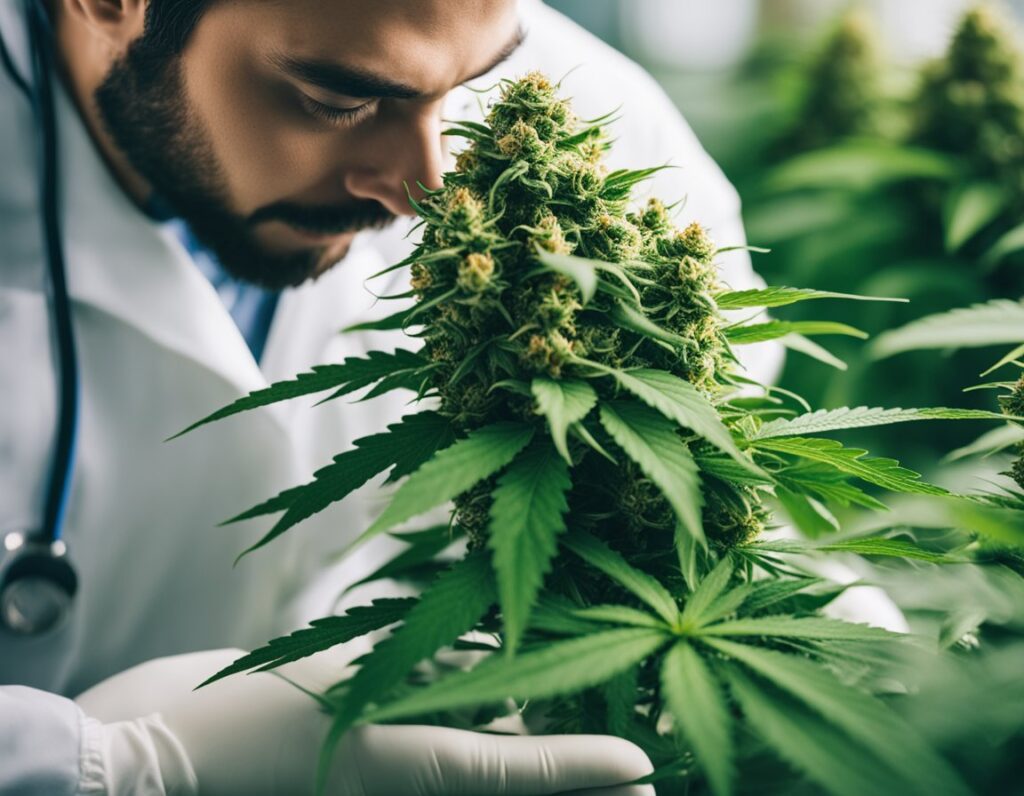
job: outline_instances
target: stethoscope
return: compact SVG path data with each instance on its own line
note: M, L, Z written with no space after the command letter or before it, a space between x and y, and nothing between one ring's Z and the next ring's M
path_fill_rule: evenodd
M56 120L50 73L52 59L50 23L42 4L33 0L24 0L31 51L33 87L29 87L17 71L0 35L0 60L17 87L29 99L42 134L40 158L41 219L52 291L52 313L59 360L59 408L56 447L46 491L42 528L30 531L0 532L0 629L20 636L41 636L60 627L69 614L79 582L62 537L69 499L75 456L79 407L79 378L65 272L64 254L58 208L58 159Z

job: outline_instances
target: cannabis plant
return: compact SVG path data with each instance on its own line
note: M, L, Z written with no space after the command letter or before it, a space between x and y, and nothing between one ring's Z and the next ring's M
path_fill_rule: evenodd
M907 96L864 94L861 112L880 109L884 127L860 130L854 141L847 126L831 124L826 136L751 181L745 200L749 235L774 250L763 266L769 280L811 282L820 288L899 294L913 299L912 306L879 305L866 312L840 307L833 317L873 333L909 322L915 317L1001 297L1018 298L1024 291L1020 259L1024 246L1024 229L1020 225L1020 153L1024 151L1024 75L1018 35L992 2L969 10L958 25L946 54L924 67ZM796 356L790 358L781 384L825 405L869 402L874 384L887 383L891 401L902 404L966 402L978 408L986 407L980 394L961 395L963 370L979 372L985 365L972 351L959 352L946 368L936 369L930 357L912 354L895 363L869 363L858 356L859 348L840 338L828 350L851 365L827 375ZM904 438L904 455L913 463L928 466L950 447L967 441L958 428L937 434L909 431ZM815 72L821 83L815 94L853 98L849 85L854 69ZM795 306L785 317L803 319L806 309ZM868 445L884 443L884 436L869 431ZM819 129L812 115L799 123Z
M914 140L928 147L967 156L980 175L1003 183L1018 201L1024 194L1024 64L1012 25L990 4L975 6L965 15L954 35L946 56L929 65L923 73L918 96L914 100Z
M880 117L883 106L882 77L882 61L877 45L877 34L868 15L860 9L851 9L841 17L838 24L807 68L803 96L797 113L779 148L791 154L831 144L848 137L877 135L880 131Z
M411 347L330 364L244 397L195 425L298 395L328 392L331 399L368 389L367 398L403 388L423 407L341 453L308 484L292 488L240 516L281 515L260 546L383 472L399 486L357 545L451 501L450 523L399 536L409 548L371 577L394 577L429 560L450 540L464 539L464 556L440 569L418 599L382 599L271 642L211 678L272 667L399 623L359 664L358 672L323 696L335 716L325 758L340 735L359 722L433 721L478 727L501 713L522 712L529 724L549 732L611 732L634 740L656 761L661 792L698 787L723 795L734 789L738 760L765 759L769 749L831 793L964 793L952 769L863 684L864 645L896 644L894 633L824 617L818 609L841 590L803 571L793 555L833 551L934 559L933 554L902 541L883 538L850 539L817 545L763 538L778 502L808 523L829 523L829 505L883 508L877 493L947 494L896 463L820 435L843 429L942 418L1001 418L1000 413L946 409L840 409L797 414L773 397L749 397L735 348L792 334L855 333L834 321L729 323L722 313L857 296L786 287L736 291L721 282L714 261L719 249L699 224L677 228L669 206L655 199L635 207L630 191L656 169L608 171L602 161L610 144L601 121L581 122L545 76L503 82L484 123L458 122L450 132L469 141L442 186L412 203L422 220L422 241L402 264L411 278L402 309L371 327L406 330ZM449 645L486 653L477 667L434 679L415 669Z

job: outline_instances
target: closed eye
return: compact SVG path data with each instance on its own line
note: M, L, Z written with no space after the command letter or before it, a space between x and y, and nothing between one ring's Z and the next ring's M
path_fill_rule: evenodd
M349 107L340 107L329 105L314 99L304 92L299 92L299 99L304 111L314 118L332 125L348 125L356 123L370 113L376 105L376 100L371 100Z

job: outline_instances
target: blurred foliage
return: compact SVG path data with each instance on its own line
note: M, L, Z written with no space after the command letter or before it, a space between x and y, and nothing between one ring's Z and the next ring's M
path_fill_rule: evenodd
M779 107L790 108L774 145L760 148L764 157L731 174L744 198L749 239L774 251L756 262L768 282L814 283L826 289L909 298L911 303L842 308L833 320L854 324L873 335L926 314L1006 296L1018 297L1024 289L1021 252L1024 247L1024 228L1018 227L1022 193L1019 172L1024 143L1024 78L1016 35L997 9L986 5L972 9L963 19L945 56L923 67L914 80L906 80L877 53L877 36L862 10L850 11L829 33L824 45L807 60L788 97L780 95ZM986 408L984 395L963 392L965 373L979 373L985 365L984 357L970 350L951 354L938 366L932 356L910 352L890 361L871 361L853 341L840 340L829 348L851 366L825 379L800 356L790 356L781 383L821 406L856 405L884 383L889 405L915 405L923 401ZM901 454L925 469L944 452L967 443L969 429L946 429L938 433L911 428L901 439ZM792 308L782 317L799 320L804 309ZM884 431L870 443L884 447Z

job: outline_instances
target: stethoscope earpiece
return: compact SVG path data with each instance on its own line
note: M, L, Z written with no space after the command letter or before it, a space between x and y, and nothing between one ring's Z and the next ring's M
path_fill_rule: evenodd
M41 541L14 531L3 538L3 556L0 560L0 627L14 634L26 636L42 636L58 628L68 616L78 584L75 572L67 558L67 549L62 541Z

